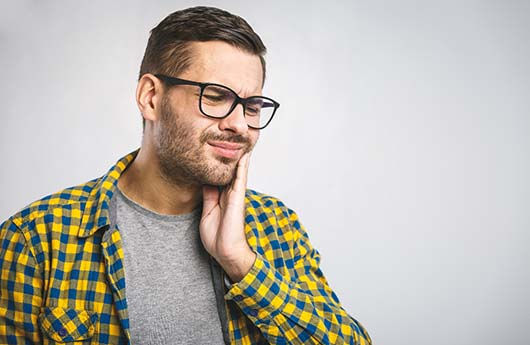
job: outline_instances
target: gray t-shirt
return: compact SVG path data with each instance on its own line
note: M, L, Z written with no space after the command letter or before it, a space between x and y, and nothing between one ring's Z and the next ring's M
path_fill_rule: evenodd
M203 248L199 234L200 208L189 214L179 215L161 215L144 208L127 197L117 188L111 202L111 211L121 235L124 257L126 291L131 337L131 343L135 345L195 344L212 345L224 344L212 280L208 254Z

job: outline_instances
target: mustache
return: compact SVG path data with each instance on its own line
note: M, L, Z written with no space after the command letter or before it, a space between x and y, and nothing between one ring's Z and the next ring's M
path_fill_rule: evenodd
M200 142L203 144L210 140L215 141L222 141L236 143L244 144L248 147L250 147L251 143L249 138L242 135L236 134L238 135L226 135L211 133L203 133L200 138Z

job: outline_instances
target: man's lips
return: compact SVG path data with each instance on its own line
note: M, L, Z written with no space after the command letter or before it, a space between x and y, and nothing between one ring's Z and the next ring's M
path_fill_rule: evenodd
M208 141L207 143L212 147L215 152L221 156L228 158L238 158L240 151L244 148L244 144L222 141Z

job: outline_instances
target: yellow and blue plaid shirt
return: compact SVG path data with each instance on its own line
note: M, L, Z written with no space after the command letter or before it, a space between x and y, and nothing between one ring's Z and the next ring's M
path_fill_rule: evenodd
M82 185L66 189L35 202L0 225L0 344L128 344L130 340L122 250L119 230L111 227L109 216L109 203L120 175L136 156L132 153L123 158L102 177ZM306 233L295 213L275 198L249 190L246 194L246 233L249 245L257 254L257 258L249 273L239 282L226 288L223 305L226 312L228 333L231 344L371 344L371 340L362 325L346 313L319 268L320 256L310 243Z

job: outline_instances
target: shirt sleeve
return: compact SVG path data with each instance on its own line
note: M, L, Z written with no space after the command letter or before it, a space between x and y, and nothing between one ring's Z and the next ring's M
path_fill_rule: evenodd
M40 343L40 334L37 321L42 300L42 282L37 273L37 267L35 258L27 241L22 232L12 221L9 220L0 225L0 272L1 276L0 283L0 344L29 344Z
M270 344L342 344L371 345L371 340L367 332L361 324L349 315L342 307L337 297L328 284L320 268L320 256L317 250L313 248L305 231L294 211L289 210L289 222L292 230L297 238L293 245L295 277L288 279L259 253L251 269L241 281L232 285L224 298L234 301L245 314L260 330Z

